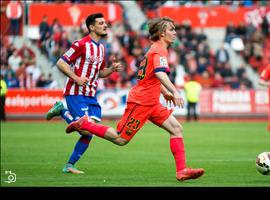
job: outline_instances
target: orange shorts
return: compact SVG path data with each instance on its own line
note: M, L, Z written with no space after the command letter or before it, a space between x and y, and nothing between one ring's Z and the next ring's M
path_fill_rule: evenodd
M166 119L170 116L173 111L174 110L169 110L165 107L159 103L155 105L147 106L140 105L135 103L128 103L124 113L117 125L117 131L120 136L125 139L129 141L130 141L133 136L137 133L147 120L149 120L155 124L159 126L161 126Z

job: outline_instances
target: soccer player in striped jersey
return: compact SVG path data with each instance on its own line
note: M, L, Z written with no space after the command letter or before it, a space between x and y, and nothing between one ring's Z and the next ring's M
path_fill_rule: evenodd
M56 102L54 106L49 110L45 118L49 120L56 116L60 116L68 123L69 123L85 115L89 116L93 123L101 122L101 108L96 98L96 91L98 84L98 78L102 78L107 77L114 72L121 71L122 67L120 63L114 62L111 67L107 68L105 60L105 49L102 43L99 40L107 36L107 24L102 14L103 13L96 13L87 17L86 21L86 25L89 31L89 34L83 38L72 43L71 47L67 50L57 62L57 66L61 72L63 72L67 77L66 83L64 89L64 97L68 109L64 108L63 102ZM75 164L87 149L92 138L92 135L82 135L76 144L74 150L69 159L67 164L63 167L63 172L78 174L85 173L75 168Z
M118 145L124 145L128 143L144 124L148 120L167 131L170 135L170 148L176 164L176 179L179 181L198 178L203 175L204 171L202 168L194 169L187 167L185 153L182 130L182 126L172 114L173 110L169 110L159 102L161 92L168 102L180 107L183 107L184 103L183 99L167 75L170 71L167 60L168 52L167 48L176 38L176 33L172 18L165 17L151 20L148 24L149 28L150 37L153 42L140 65L137 78L138 83L130 91L128 96L127 105L124 113L117 125L117 129L99 124L95 124L89 121L87 116L82 117L78 120L69 124L66 130L67 134L74 131L87 131L100 137L108 140Z

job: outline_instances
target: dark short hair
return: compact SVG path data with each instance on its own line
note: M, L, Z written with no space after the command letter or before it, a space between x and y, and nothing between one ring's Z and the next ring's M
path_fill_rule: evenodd
M103 18L104 17L102 13L96 13L89 15L86 20L86 25L89 32L91 32L89 27L90 25L94 25L95 23L96 18Z

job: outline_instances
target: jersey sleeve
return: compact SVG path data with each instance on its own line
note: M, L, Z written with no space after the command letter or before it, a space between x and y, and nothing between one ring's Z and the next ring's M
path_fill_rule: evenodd
M170 69L168 64L166 56L162 56L161 54L156 53L153 55L154 69L155 73L160 72L161 72L161 71L166 73L168 74L170 73Z
M76 42L72 43L71 47L63 54L61 58L67 62L69 64L71 64L75 62L77 58L79 58L80 57L82 53L84 48L83 44L79 43L81 42L75 41Z

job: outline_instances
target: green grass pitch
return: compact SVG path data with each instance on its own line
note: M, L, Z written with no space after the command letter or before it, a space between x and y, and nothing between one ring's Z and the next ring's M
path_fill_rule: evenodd
M95 136L88 149L76 166L86 173L82 175L66 174L62 172L62 168L68 159L79 136L76 132L66 136L64 132L66 126L64 122L7 122L1 124L1 187L23 187L57 186L80 187L109 187L113 186L166 187L270 187L270 176L263 176L256 171L255 164L255 159L258 154L264 151L270 151L270 134L267 130L267 122L199 122L183 123L187 165L193 167L203 167L206 171L205 175L199 179L179 182L175 178L175 163L169 147L169 133L148 122L137 134L127 146L118 146ZM16 182L6 183L8 176L4 171L11 171L16 174ZM104 123L115 127L115 121Z

